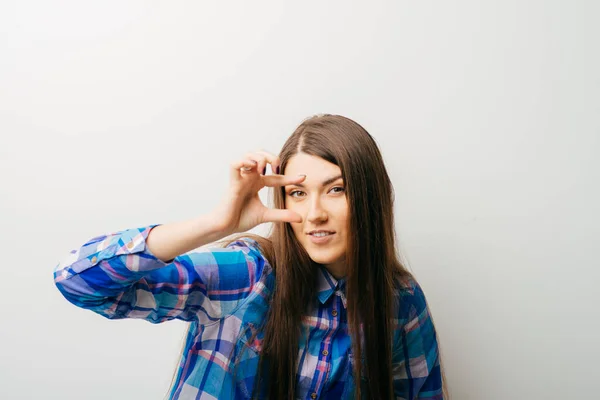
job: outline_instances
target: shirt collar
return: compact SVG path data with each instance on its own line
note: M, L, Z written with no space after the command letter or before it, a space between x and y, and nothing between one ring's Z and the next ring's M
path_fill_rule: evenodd
M324 305L336 291L340 291L340 293L344 307L346 306L345 291L345 278L337 279L323 266L319 264L318 270L319 270L317 282L317 288L319 301Z

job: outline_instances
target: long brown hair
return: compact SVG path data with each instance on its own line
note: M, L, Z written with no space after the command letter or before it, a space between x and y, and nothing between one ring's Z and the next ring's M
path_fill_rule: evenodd
M319 157L340 167L344 181L348 207L348 241L346 245L346 290L348 321L354 357L353 373L356 383L355 398L377 400L393 398L392 375L392 351L393 323L397 305L394 295L399 283L413 277L400 261L397 253L393 211L394 191L376 142L366 130L356 122L342 116L325 114L312 117L302 122L285 143L280 153L280 173L284 174L287 163L297 152ZM268 238L245 233L225 242L230 243L243 236L252 238L258 242L263 253L275 271L275 288L263 330L264 334L254 394L255 398L262 383L266 385L268 398L291 399L295 397L298 349L302 319L316 293L316 265L295 237L289 223L275 223ZM274 207L285 209L285 191L283 187L272 190ZM262 372L268 363L268 376Z

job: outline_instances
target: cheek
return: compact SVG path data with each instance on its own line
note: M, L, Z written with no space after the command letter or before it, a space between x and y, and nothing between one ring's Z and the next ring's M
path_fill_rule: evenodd
M348 218L348 211L346 206L344 204L344 207L341 207L336 215L336 218L344 229L347 229L349 221Z
M291 223L292 230L295 236L299 239L301 239L303 230L302 225L301 223Z
M303 240L302 229L298 228L294 230L294 233L296 237L299 241L301 241Z

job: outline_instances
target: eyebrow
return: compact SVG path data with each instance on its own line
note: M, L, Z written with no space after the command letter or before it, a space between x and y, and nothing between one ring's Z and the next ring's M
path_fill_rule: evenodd
M322 182L322 187L326 186L336 181L337 180L342 178L342 175L337 175L339 176L336 176L329 178ZM287 186L295 186L303 188L306 187L301 183L296 183L298 184L293 184Z

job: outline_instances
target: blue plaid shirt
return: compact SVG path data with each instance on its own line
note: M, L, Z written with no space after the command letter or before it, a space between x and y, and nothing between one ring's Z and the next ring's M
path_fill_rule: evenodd
M258 244L251 239L238 240L226 247L188 253L178 256L169 264L158 259L146 248L146 238L155 224L145 227L126 230L94 238L75 250L56 266L54 273L55 284L67 300L79 307L91 310L109 319L140 318L155 324L177 318L191 323L184 350L170 395L170 399L248 399L252 391L261 349L262 333L251 341L252 329L264 320L274 285L274 273L269 263L258 250ZM345 280L336 280L325 268L319 268L318 294L303 321L298 354L297 399L344 399L353 397L352 351L346 315ZM393 370L395 395L399 399L419 399L442 400L442 389L437 339L423 292L415 280L410 280L397 294L400 300L393 341Z

